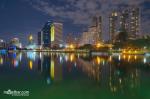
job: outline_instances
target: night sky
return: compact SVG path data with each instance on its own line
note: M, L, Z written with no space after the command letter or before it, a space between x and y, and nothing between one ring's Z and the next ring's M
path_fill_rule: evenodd
M150 4L150 0L0 0L0 38L5 40L8 41L12 38L17 37L20 39L23 44L27 44L27 37L30 33L34 35L35 42L37 38L37 32L41 30L46 21L51 20L59 22L61 22L64 24L64 28L63 32L65 36L69 33L73 33L75 35L79 35L84 31L88 28L87 27L90 23L92 16L96 15L97 14L101 15L103 18L103 37L106 41L108 38L108 15L112 10L116 10L133 5L139 7L141 11L141 34L150 34Z

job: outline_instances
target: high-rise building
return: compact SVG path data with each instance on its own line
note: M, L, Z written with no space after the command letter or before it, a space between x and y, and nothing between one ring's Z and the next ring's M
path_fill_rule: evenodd
M120 20L120 31L127 31L125 32L129 33L129 10L125 9L126 10L121 11Z
M84 31L82 34L80 41L80 46L87 44L90 44L90 38L89 40L90 36L89 34L91 34L87 31Z
M102 17L100 16L96 16L94 17L93 17L91 25L88 27L88 31L83 32L80 40L80 45L88 44L95 45L102 42Z
M102 17L100 15L97 19L97 26L98 38L99 36L98 40L102 41Z
M52 23L53 22L50 21L46 22L46 23L43 28L42 30L43 38L43 47L51 47L51 27Z
M53 22L51 26L51 47L56 46L61 47L63 43L63 24L62 23L54 22Z
M125 32L127 37L127 39L135 39L139 36L140 26L140 19L139 8L135 7L133 7L126 9L122 10L119 12L112 12L110 16L109 17L109 31L110 39L111 43L115 42L116 39L118 34L122 32ZM118 19L119 21L120 24L118 24Z
M97 43L102 41L102 17L100 16L95 16L94 18L93 16L92 23L91 27L94 27L96 29L94 37L95 37L96 43Z
M61 47L63 43L63 36L62 38L63 32L62 33L63 29L63 24L61 23L48 21L44 26L40 34L40 31L38 34L38 44L41 45L42 43L42 47L55 47L53 46Z
M121 28L120 29L124 31L124 29L126 33L127 32L129 40L130 38L134 39L138 37L139 36L140 26L140 17L139 8L132 6L134 7L132 7L127 10L123 10L120 17L120 22Z
M114 11L113 11L109 17L109 32L110 42L113 43L115 39L116 34L117 36L118 26L119 28L118 23L118 13Z
M93 45L97 43L98 41L99 43L99 38L97 30L97 27L95 26L90 26L88 29L88 30L87 34L88 32L87 36L89 37L88 40L89 38L88 43Z
M133 7L135 8L131 8L130 19L130 33L129 37L132 38L137 38L139 34L140 28L140 19L139 8Z

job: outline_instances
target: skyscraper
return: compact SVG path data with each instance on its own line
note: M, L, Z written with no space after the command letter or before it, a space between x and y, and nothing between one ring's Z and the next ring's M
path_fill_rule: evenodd
M42 30L43 38L43 47L51 47L51 27L52 23L53 22L50 21L46 22L46 23L43 28Z
M132 38L137 38L139 34L140 28L140 19L139 8L133 7L132 9L131 7L130 20L130 33L129 37Z
M95 32L94 37L96 41L96 43L103 41L102 40L102 17L100 16L95 16L94 18L93 16L92 23L91 27L95 27L96 31Z
M117 35L118 27L119 27L118 24L118 13L114 11L113 11L109 17L109 32L110 42L113 43L115 39L116 33Z
M135 39L139 36L140 26L140 19L139 8L133 6L133 7L126 9L124 9L119 12L112 12L109 18L109 29L110 39L111 43L115 42L116 39L120 32L121 33L125 33L127 37L124 38L131 39ZM118 19L119 21L120 24L118 24ZM119 29L119 33L118 31Z
M87 36L89 37L88 40L89 38L88 43L93 45L99 42L100 41L99 36L97 31L97 27L95 26L90 26L88 29L88 30L87 34L88 32Z
M97 31L99 35L99 39L98 40L102 41L102 17L100 15L97 19Z
M56 46L61 47L63 43L63 24L62 23L54 22L53 22L51 26L51 47Z
M63 28L63 24L61 23L48 21L48 23L47 21L43 28L41 32L38 33L38 44L45 48L46 46L48 48L56 46L58 47L62 47L61 46L63 43L63 36L62 38L63 32L62 34Z
M80 45L88 44L95 45L102 42L102 17L100 16L94 16L92 20L91 24L88 28L88 31L83 32L82 36L80 40Z
M121 11L120 20L120 31L127 31L125 32L129 33L129 10L126 9Z

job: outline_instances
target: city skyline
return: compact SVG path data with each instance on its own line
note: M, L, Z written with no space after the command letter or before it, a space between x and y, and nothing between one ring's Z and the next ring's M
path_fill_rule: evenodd
M150 72L150 28L149 30L150 22L150 0L0 0L0 86L0 96L3 99L19 97L28 97L28 99L41 98L48 99L46 98L59 99L59 98L66 99L121 99L150 99L150 78L149 80Z
M148 20L150 16L148 4L150 4L148 0L142 0L144 1L138 0L134 1L136 0L127 1L129 0L123 1L117 1L113 3L110 1L114 1L112 0L108 0L107 2L102 0L80 0L75 2L75 0L70 0L65 1L55 0L50 1L46 0L39 0L35 1L31 0L18 0L12 1L6 0L2 0L0 3L0 9L2 14L0 17L1 23L0 27L1 39L8 40L12 38L16 37L20 38L23 44L27 44L27 39L28 35L32 33L35 41L36 39L37 41L37 34L41 29L44 24L49 20L56 20L62 22L64 25L63 33L66 35L71 32L72 34L73 32L75 36L77 32L81 34L89 25L92 18L90 18L96 15L94 14L99 14L102 16L103 26L103 34L103 38L107 40L108 40L109 30L108 32L109 24L108 25L109 17L107 14L109 14L111 8L117 10L121 7L126 7L129 5L133 5L133 4L139 7L140 8L141 20L141 32L144 33L149 33L149 29L148 28L149 24L150 24ZM83 7L83 4L88 6ZM108 5L110 5L110 7L108 10ZM85 10L84 14L82 11L84 11ZM83 14L80 13L82 12Z

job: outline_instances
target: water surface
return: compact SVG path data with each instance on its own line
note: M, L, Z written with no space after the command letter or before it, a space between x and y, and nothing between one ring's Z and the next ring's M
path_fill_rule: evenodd
M20 90L22 91L27 90L30 92L29 96L21 96L21 98L58 99L122 99L132 98L137 99L150 99L150 57L139 55L121 55L117 56L103 55L91 55L84 53L77 54L73 53L58 53L36 52L18 52L16 53L0 53L0 97L5 98L15 98L18 96L12 96L4 94L3 95L3 91L12 90Z

